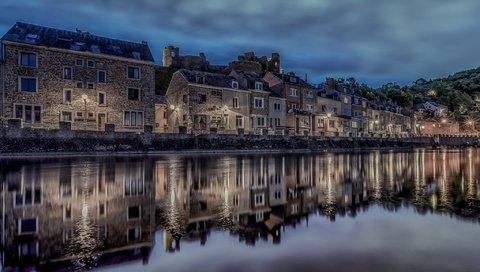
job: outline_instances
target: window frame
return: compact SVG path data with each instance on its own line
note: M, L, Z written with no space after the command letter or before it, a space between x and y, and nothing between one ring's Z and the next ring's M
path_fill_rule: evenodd
M141 97L142 95L141 90L140 88L132 87L127 87L127 99L130 101L142 101ZM130 96L130 90L137 90L138 92L138 99L131 99Z
M74 115L72 111L64 110L66 111L61 111L60 114L60 120L63 122L69 122L73 123L74 117ZM70 113L70 119L72 120L64 120L64 113Z
M265 108L264 105L264 98L262 97L254 97L254 108L257 109L261 109ZM257 101L261 101L261 105L259 106L257 106Z
M232 80L232 81L231 85L232 89L239 89L239 82L235 80Z
M233 97L232 103L232 107L236 109L240 108L239 103L239 97Z
M94 60L87 60L86 62L86 66L90 68L95 68L96 67L95 62ZM90 66L89 64L92 63L94 64Z
M290 96L293 97L298 97L298 89L294 88L290 88Z
M127 110L123 111L123 123L124 127L133 128L141 128L143 127L145 122L144 123L145 116L143 111L131 110ZM140 112L142 115L142 123L139 125L133 125L131 124L132 118L132 113L135 113L136 117ZM126 121L126 115L127 111L129 114L129 124L127 125L125 121ZM137 124L137 116L135 119L135 120Z
M38 232L38 217L33 217L35 218L19 218L18 221L18 234L20 235L37 234ZM31 231L25 232L22 231L22 220L32 220L30 219L35 219L36 226L35 227L35 231Z
M83 67L84 65L84 61L85 63L84 59L77 58L75 61L75 66L79 67ZM79 60L81 63L82 64L78 64Z
M66 88L68 89L63 89L63 104L68 104L68 105L72 104L73 98L73 91L74 90ZM70 92L70 101L67 101L66 98L66 93L69 92Z
M73 80L73 67L71 66L63 66L62 73L62 79L65 80ZM70 69L70 78L66 78L66 69Z
M99 106L107 106L107 99L106 92L102 91L98 91L97 96L97 102ZM102 103L100 103L100 95L103 94L103 98L104 102Z
M129 206L127 210L127 220L129 221L138 220L142 218L142 206L140 205L136 205L138 206ZM138 207L139 212L139 216L137 217L131 218L130 215L130 208L136 208L134 207Z
M141 70L139 66L137 66L127 65L127 78L129 79L136 80L140 80L141 78ZM138 70L138 77L130 77L130 73L129 73L130 68L133 68Z
M19 51L18 60L18 62L19 66L23 67L34 68L38 68L38 54L36 52L26 51ZM29 65L24 65L22 62L22 54L28 54L35 55L35 66Z
M18 78L18 91L20 91L26 93L37 93L38 91L38 77L20 76ZM35 89L34 91L22 90L22 79L34 79L35 81Z
M97 73L97 83L100 84L106 84L107 82L107 72L104 70L98 70ZM104 72L102 73L104 73L104 81L100 81L100 73Z

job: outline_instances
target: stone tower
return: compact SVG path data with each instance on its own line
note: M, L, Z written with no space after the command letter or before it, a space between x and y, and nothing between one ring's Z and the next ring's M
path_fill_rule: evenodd
M163 67L171 67L174 63L175 59L177 59L179 55L179 48L171 45L164 47L163 54Z

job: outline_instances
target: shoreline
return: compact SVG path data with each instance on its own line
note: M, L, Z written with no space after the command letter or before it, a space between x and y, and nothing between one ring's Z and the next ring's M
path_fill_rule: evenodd
M145 157L168 156L192 156L225 155L244 155L267 154L315 154L338 153L353 153L372 152L376 151L383 152L393 152L412 151L420 149L429 150L437 149L433 146L422 146L414 147L410 146L408 147L372 147L350 148L328 148L315 150L307 149L231 149L203 150L199 149L193 150L185 150L129 151L110 151L88 152L34 152L28 153L24 152L16 153L0 153L0 159L44 158L49 158L60 157L64 158L87 157L105 157L109 156L118 157ZM438 149L459 149L468 148L469 146L462 147L456 146L446 146L442 147L438 147Z

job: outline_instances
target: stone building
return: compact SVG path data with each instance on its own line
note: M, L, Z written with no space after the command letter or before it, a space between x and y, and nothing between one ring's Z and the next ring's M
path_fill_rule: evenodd
M316 102L315 93L315 87L291 73L290 75L267 72L264 76L264 80L268 83L271 90L279 96L286 99L287 108L286 119L286 124L287 130L291 133L301 134L302 135L311 133L311 124Z
M165 133L168 131L167 116L167 104L164 96L158 96L157 94L155 101L155 123L154 132L157 133Z
M185 56L181 56L179 47L175 47L171 45L164 47L163 54L163 67L171 67L179 69L187 69L205 71L209 71L210 65L206 58L204 53L201 53L197 56L191 56L189 55Z
M250 119L250 92L233 77L225 75L182 69L174 73L168 89L166 93L166 98L168 109L167 115L169 131L174 132L178 132L181 127L185 127L188 132L197 133L203 133L211 130L230 131L235 132L239 129L249 130L251 128Z
M263 57L257 57L254 52L246 52L243 56L239 56L237 61L230 62L227 68L228 71L239 70L241 71L250 72L258 74L262 74L266 72L280 73L281 69L280 62L280 55L277 53L272 53L271 57L261 56Z
M102 37L78 30L75 32L22 23L16 23L1 39L2 90L1 103L2 115L4 119L16 118L21 119L25 127L57 129L60 121L71 123L72 129L103 130L106 124L114 124L117 131L143 131L145 125L153 126L154 122L154 93L155 89L154 60L146 42L136 43Z

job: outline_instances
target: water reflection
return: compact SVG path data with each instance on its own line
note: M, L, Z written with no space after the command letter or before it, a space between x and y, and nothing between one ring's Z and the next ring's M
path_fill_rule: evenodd
M82 270L129 262L148 264L155 241L155 232L160 231L163 251L172 253L179 252L185 242L206 245L213 230L227 231L242 244L253 246L261 240L280 245L285 228L295 228L300 223L307 226L312 216L324 217L333 222L339 217L355 217L368 210L372 204L379 205L388 211L397 211L405 206L412 208L419 214L446 213L458 219L478 222L480 211L478 179L480 163L479 149L422 151L400 153L383 152L307 155L270 155L206 156L142 158L138 157L126 158L1 160L0 164L2 187L2 267L48 270Z

